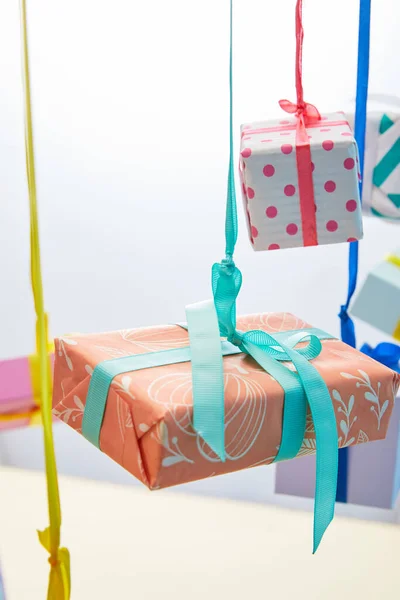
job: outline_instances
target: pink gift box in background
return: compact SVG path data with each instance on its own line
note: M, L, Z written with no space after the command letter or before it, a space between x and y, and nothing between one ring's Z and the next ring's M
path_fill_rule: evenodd
M24 357L9 359L0 361L0 431L22 427L37 423L40 411L37 403L34 398L31 373L30 358L26 356ZM53 366L54 358L51 354L51 363ZM23 418L18 418L19 414Z

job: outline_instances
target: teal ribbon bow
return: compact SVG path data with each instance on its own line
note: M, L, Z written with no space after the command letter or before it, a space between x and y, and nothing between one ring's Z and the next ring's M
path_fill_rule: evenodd
M280 384L284 391L284 406L282 439L275 461L287 460L297 456L304 438L307 408L308 403L314 421L317 449L317 469L314 519L313 553L316 551L326 529L333 518L336 494L338 465L338 438L336 420L329 391L320 374L309 362L320 354L322 347L320 339L315 335L302 332L292 335L285 344L272 335L263 331L257 330L243 332L236 330L236 299L240 290L242 279L240 271L234 264L232 259L228 258L214 265L212 271L212 284L216 311L221 335L245 353L249 355ZM289 369L283 362L290 362L296 367L296 373ZM221 447L224 441L213 438L214 447ZM215 415L208 415L215 434ZM202 436L207 441L208 435L207 428L202 426ZM307 345L296 349L297 344L307 341Z
M393 172L400 164L400 136L393 145L374 168L372 181L374 186L380 188ZM394 122L388 115L384 114L381 120L379 130L380 135L384 134L389 129L394 125ZM387 194L387 197L394 205L398 210L400 207L400 194ZM374 215L383 218L388 218L375 209L373 207L372 211ZM389 217L393 220L394 217Z

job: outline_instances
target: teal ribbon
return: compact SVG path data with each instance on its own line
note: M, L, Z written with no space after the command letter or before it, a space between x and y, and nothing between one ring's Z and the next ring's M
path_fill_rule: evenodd
M241 287L242 277L241 273L234 263L233 258L238 233L237 208L234 173L233 118L233 2L230 0L229 75L229 161L225 229L226 244L225 257L221 262L213 265L212 272L212 286L215 304L221 335L252 357L281 384L285 392L284 420L295 423L293 430L285 430L277 460L294 457L300 448L305 428L307 401L313 417L316 434L317 455L316 486L314 513L314 538L313 551L315 552L327 527L333 518L336 494L338 466L338 438L335 414L329 392L321 376L309 362L321 352L321 345L317 337L311 336L309 344L304 348L296 350L288 345L281 344L271 335L261 331L239 332L236 328L236 299ZM292 361L298 373L294 374L288 368L280 364L280 361ZM303 392L301 395L296 392L293 376L299 378ZM297 417L288 418L288 412Z
M230 149L225 229L226 245L226 258L212 267L212 285L215 309L209 302L187 308L188 327L191 347L168 350L104 361L95 367L90 382L82 424L82 434L98 448L102 423L110 385L115 376L127 372L170 364L192 361L194 424L197 431L221 459L225 461L223 367L221 356L243 352L249 355L280 384L284 391L283 429L281 442L276 461L295 457L301 446L305 430L307 403L310 408L316 432L317 460L313 547L315 553L325 531L333 517L336 493L338 458L338 440L335 416L329 392L322 378L309 361L317 357L321 351L321 343L315 330L288 332L273 335L257 330L242 332L236 329L236 299L242 283L242 276L232 260L238 232L236 195L235 191L233 149L232 8L232 0L230 0L230 59L229 70L230 92ZM283 362L292 362L297 372L291 371ZM296 349L298 343L308 341L304 347ZM228 340L221 343L220 335Z
M240 289L242 278L240 272L231 260L227 259L218 264L214 264L212 272L212 282L215 305L220 327L220 333L243 352L248 354L267 372L278 381L285 392L283 420L284 425L281 443L276 461L294 458L299 452L305 431L307 402L310 408L316 432L317 458L316 486L314 512L314 537L313 552L316 551L326 529L333 518L336 494L338 466L338 438L336 420L329 391L320 374L309 362L320 354L322 346L318 337L313 335L295 334L288 339L286 344L279 341L277 337L263 331L255 330L244 333L236 330L236 299ZM284 361L293 363L297 370L295 374L280 362ZM295 349L295 345L306 340L310 343L299 349Z
M194 419L193 423L196 431L224 463L226 456L225 447L224 390L224 378L220 336L217 318L213 302L208 301L186 306L186 311L191 352L192 370L192 387Z

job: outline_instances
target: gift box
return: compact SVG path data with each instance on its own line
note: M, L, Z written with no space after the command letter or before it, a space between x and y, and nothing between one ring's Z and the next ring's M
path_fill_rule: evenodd
M366 130L362 203L362 209L364 214L381 218L394 223L400 223L400 100L396 111L391 107L387 110L372 110L368 112ZM350 115L350 122L354 122L354 117Z
M0 361L0 431L10 429L32 425L39 424L41 420L39 404L40 395L36 371L37 357L33 356L10 359ZM54 361L54 356L50 354L52 365Z
M189 346L188 332L182 326L165 326L69 337L68 353L60 351L66 339L57 339L53 395L53 411L56 416L80 433L88 431L87 396L94 370L112 359L116 362L141 355L143 359L142 367L135 371L119 374L112 379L100 417L99 443L85 433L100 449L153 490L273 462L278 452L282 435L282 418L285 393L281 385L249 356L238 351L223 358L225 417L225 440L226 460L222 461L198 433L193 424L192 369L190 362L170 363L155 367L154 356ZM311 362L325 381L332 399L341 446L356 444L362 441L383 439L386 434L400 377L388 368L323 332L320 336L323 351ZM303 321L288 313L254 315L238 318L237 327L240 332L259 330L284 338L296 332L308 334L316 331ZM316 443L312 420L309 414L304 441L299 454L316 451ZM90 419L99 418L91 409Z
M254 250L269 250L361 240L363 233L359 189L357 146L348 122L343 113L332 113L313 120L306 118L303 134L299 134L299 118L290 115L284 119L249 124L241 126L241 143L239 168L244 206L247 217L248 231Z
M348 449L347 486L347 503L389 509L394 508L399 495L400 487L400 399L396 403L385 440L378 441L373 444L364 444L367 439L365 434L359 434L356 445ZM284 494L310 498L314 496L315 480L315 456L304 456L301 460L281 462L277 466L275 492L279 494Z
M352 314L380 330L393 336L395 339L400 340L400 248L380 263L369 273L360 290L353 304L351 311Z

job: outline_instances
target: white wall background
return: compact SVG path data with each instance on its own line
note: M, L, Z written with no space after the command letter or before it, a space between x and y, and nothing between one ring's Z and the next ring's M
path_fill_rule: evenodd
M182 320L186 303L210 297L210 264L223 256L223 229L228 150L228 0L146 0L28 0L34 118L45 294L53 335L76 331L108 330ZM24 157L18 0L0 1L0 358L24 354L33 351L34 318L29 283L28 209ZM240 313L289 310L318 326L337 334L339 330L337 312L346 295L347 245L255 254L249 245L240 213L241 230L236 258L245 278L239 304ZM277 115L279 98L294 98L294 0L235 0L235 124ZM358 0L305 0L304 84L307 99L322 109L348 109L355 94ZM400 94L398 71L398 29L400 6L396 0L373 2L371 93ZM64 426L55 427L60 471L131 483L133 478ZM267 498L273 487L273 470L262 468L184 487L194 490L257 499ZM35 468L41 466L41 431L32 429L5 433L0 438L0 460ZM398 245L400 228L367 219L361 250L361 278L385 253ZM381 342L382 335L358 322L358 341Z

